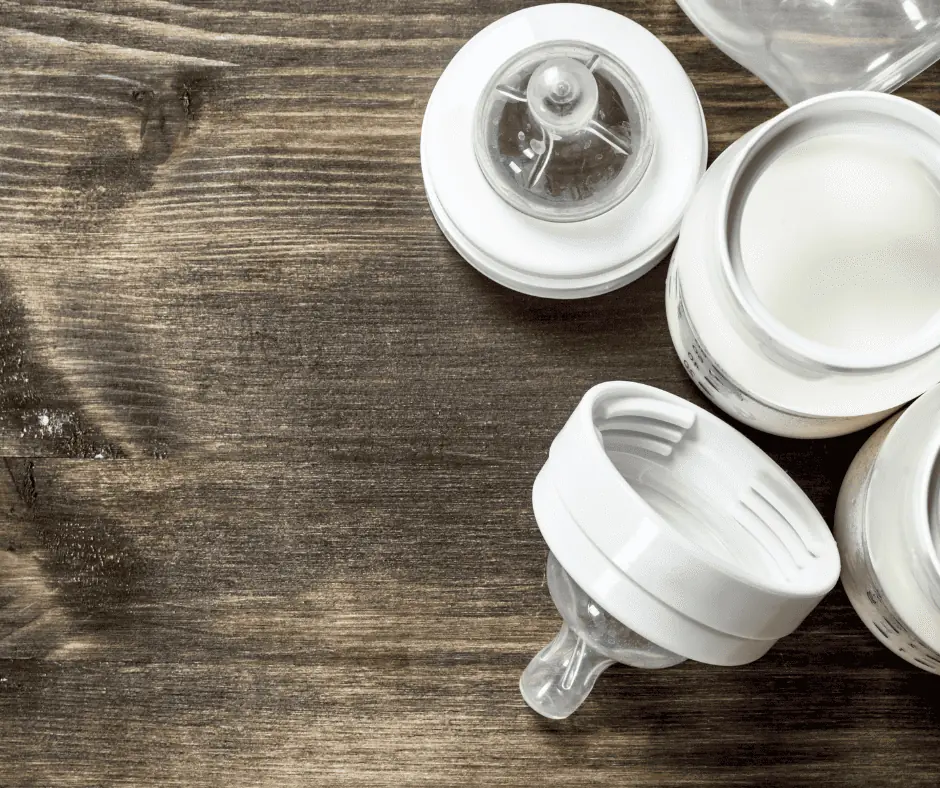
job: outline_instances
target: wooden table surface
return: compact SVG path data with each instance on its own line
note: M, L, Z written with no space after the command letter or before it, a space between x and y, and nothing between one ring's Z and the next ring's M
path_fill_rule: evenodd
M578 714L562 724L543 721L528 710L516 689L520 671L559 625L543 581L546 552L530 511L530 488L552 438L587 387L605 379L641 380L702 403L672 352L663 309L664 265L620 293L561 304L520 296L492 284L464 264L439 233L425 202L417 154L422 113L436 77L464 41L496 17L533 3L514 1L388 0L384 3L118 0L0 1L0 441L5 464L0 525L0 786L652 786L937 786L940 781L940 683L889 654L869 635L837 588L801 628L757 664L730 670L689 663L661 673L613 667ZM672 0L605 2L663 38L689 71L706 108L712 155L783 107L769 90L700 37ZM830 520L841 478L865 435L814 444L752 435L795 477ZM940 110L940 69L932 69L901 92Z

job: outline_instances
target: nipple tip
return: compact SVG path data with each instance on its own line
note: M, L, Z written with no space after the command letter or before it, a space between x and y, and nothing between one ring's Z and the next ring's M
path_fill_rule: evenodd
M551 133L562 135L576 132L586 127L596 115L599 102L599 91L596 79L586 65L575 58L562 56L548 59L537 68L528 82L526 94L530 111L538 122Z
M577 707L571 708L560 708L556 705L546 701L546 695L540 696L537 690L533 691L534 688L527 684L525 672L520 678L519 686L520 692L526 704L535 712L546 719L557 720L565 719L572 715Z
M531 661L520 678L520 691L526 703L540 715L550 719L563 719L571 715L583 704L601 673L615 661L595 649L566 623L561 628L553 642L541 650Z

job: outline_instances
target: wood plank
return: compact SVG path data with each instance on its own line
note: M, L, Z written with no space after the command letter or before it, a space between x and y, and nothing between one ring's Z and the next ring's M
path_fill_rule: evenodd
M934 679L900 664L857 623L839 591L798 631L752 668L720 669L693 664L660 673L613 668L585 708L567 723L546 723L525 710L514 685L528 658L558 625L540 577L545 553L530 515L517 504L530 483L528 468L511 468L494 496L494 472L485 465L457 466L450 460L407 463L138 461L86 462L40 458L31 469L36 498L23 520L46 557L47 576L57 595L61 623L46 626L58 636L43 660L4 663L0 733L25 783L154 782L170 785L316 780L318 785L461 784L525 785L534 769L562 785L600 784L629 777L635 785L757 785L785 779L834 785L889 784L896 768L911 785L929 785L936 774Z

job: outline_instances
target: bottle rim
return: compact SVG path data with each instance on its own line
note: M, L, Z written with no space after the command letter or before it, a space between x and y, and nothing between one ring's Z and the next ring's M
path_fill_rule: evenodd
M720 266L723 283L752 331L758 335L764 344L802 366L822 372L884 372L910 364L940 349L940 308L929 325L912 334L889 350L875 353L838 348L804 337L773 316L762 303L751 285L743 265L735 259L733 230L749 188L755 179L753 172L774 145L785 149L788 142L799 142L806 138L793 135L794 128L810 120L835 118L847 111L865 114L876 120L891 122L922 134L935 150L940 175L940 117L921 105L896 96L860 91L850 91L816 97L788 109L756 130L733 165L733 170L719 197L719 241Z

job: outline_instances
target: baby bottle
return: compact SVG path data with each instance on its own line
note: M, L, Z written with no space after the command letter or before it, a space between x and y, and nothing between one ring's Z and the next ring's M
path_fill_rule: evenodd
M792 437L822 437L849 433L875 423L940 381L940 167L940 117L919 104L886 94L850 92L825 95L794 106L733 143L708 169L685 215L667 283L667 314L673 342L688 373L705 395L732 416L758 429Z
M872 3L849 0L677 0L694 24L729 56L761 78L790 105L823 93L848 90L893 91L940 58L940 0L876 0Z
M899 656L925 671L940 674L940 469L940 387L936 387L915 402L904 413L883 425L866 443L851 466L841 490L836 513L835 531L842 559L842 583L855 610L876 638Z

